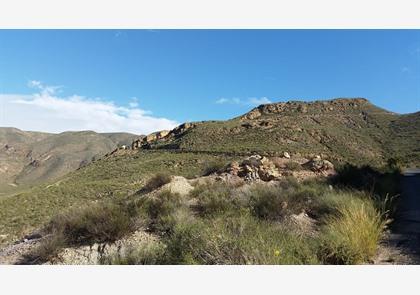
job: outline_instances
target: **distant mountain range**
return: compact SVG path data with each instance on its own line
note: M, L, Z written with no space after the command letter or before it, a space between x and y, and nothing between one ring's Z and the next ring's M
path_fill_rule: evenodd
M94 158L100 157L116 149L118 145L129 144L138 136L133 134L125 133L97 133L92 131L70 132L65 132L58 134L51 134L47 133L23 131L15 128L0 128L0 190L7 190L12 188L17 185L28 184L35 184L56 179L88 163Z

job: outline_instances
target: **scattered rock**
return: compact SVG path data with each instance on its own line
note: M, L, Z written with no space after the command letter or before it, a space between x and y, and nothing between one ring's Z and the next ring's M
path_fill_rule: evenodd
M315 172L334 172L334 166L331 162L327 160L324 160L318 155L314 157L311 160L304 164L304 166Z
M244 159L241 163L236 162L236 161L229 164L225 171L226 173L240 177L247 181L252 181L256 180L269 181L273 180L278 179L281 175L276 167L272 161L267 158L260 155L254 155Z

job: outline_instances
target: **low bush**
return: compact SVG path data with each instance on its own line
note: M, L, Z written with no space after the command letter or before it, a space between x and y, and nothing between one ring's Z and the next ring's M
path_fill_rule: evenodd
M321 259L326 263L339 264L358 264L368 262L376 253L377 247L386 225L386 221L376 209L372 201L365 199L365 200L355 197L339 205L337 215L330 216L326 221L321 231L320 242L321 243L320 252Z
M275 220L280 218L284 216L288 205L285 195L286 194L282 194L282 190L280 190L276 187L272 186L260 185L255 185L250 189L249 196L249 206L252 213L256 216L262 219L266 219Z
M66 246L65 239L62 235L58 234L44 238L40 244L30 252L22 257L22 260L17 263L20 264L41 264L51 260L53 258L58 254L59 250Z
M304 212L315 216L320 214L323 210L321 207L320 199L326 190L325 186L294 185L292 181L290 186L286 185L290 182L280 183L280 184L271 186L263 185L256 185L251 188L249 192L249 207L252 213L259 218L271 220L277 220L281 219L288 214L297 214Z
M154 197L149 199L145 204L145 208L146 212L151 220L150 228L154 231L161 232L165 232L170 230L174 225L176 221L175 216L176 211L180 209L183 205L182 200L179 194L173 194L168 190L164 190Z
M174 233L166 239L167 249L165 256L165 262L171 264L295 264L318 264L315 250L311 248L313 244L275 225L259 220L247 213L221 216L210 219L203 219L194 223L178 224L175 228Z
M130 209L128 205L110 202L96 203L83 208L75 208L54 217L44 229L46 236L42 241L40 245L28 254L25 258L28 262L41 263L47 261L56 255L61 248L70 246L89 245L96 243L111 243L121 238L133 229L133 223L132 219L135 211Z
M84 208L70 210L53 218L47 227L47 231L55 235L62 235L66 244L74 245L83 244L92 244L97 243L112 242L119 239L132 230L132 225L130 212L125 205L117 204L109 202L93 204Z
M150 178L142 189L141 192L145 192L145 193L153 191L157 189L170 182L171 181L171 177L169 174L163 173L158 173L156 174Z
M203 176L207 176L220 171L224 168L226 164L222 161L212 161L210 162L206 162L203 168L201 175Z
M353 165L347 164L341 167L337 168L337 175L332 180L333 184L342 187L354 190L354 189L363 191L369 194L371 198L373 198L378 209L382 210L384 206L382 205L386 204L386 209L391 217L395 213L397 205L396 201L401 191L400 183L401 177L401 173L400 169L395 167L393 160L389 160L388 166L378 169L367 166L358 167Z
M238 201L234 195L233 188L229 185L223 182L211 184L202 185L198 185L191 193L191 197L196 198L197 200L197 208L201 215L209 215L220 214L225 212L229 210L233 210L239 207Z

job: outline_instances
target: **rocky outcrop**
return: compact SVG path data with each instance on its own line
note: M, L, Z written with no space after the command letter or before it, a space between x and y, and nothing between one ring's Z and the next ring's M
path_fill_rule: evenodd
M265 181L269 181L278 179L281 175L276 167L272 161L265 157L258 155L253 155L246 158L240 163L235 161L229 164L226 170L227 173L238 176L242 178L247 181L260 180Z
M136 150L142 148L146 149L151 147L153 143L157 142L161 140L166 140L169 138L175 138L186 132L188 130L195 127L197 125L194 123L184 123L169 131L168 130L164 130L152 133L144 137L138 139L132 142L131 149Z
M283 102L267 104L260 105L249 112L242 117L243 120L253 120L265 115L285 113L298 113L305 114L310 113L317 114L335 111L340 112L348 110L357 110L360 106L365 105L369 103L369 101L363 98L357 98L349 99L343 98L339 98L328 101L316 101L312 102L294 101Z
M194 128L197 125L193 123L184 123L171 130L170 132L170 136L175 136L175 137L179 136L179 135L184 133L190 129Z
M168 135L170 131L166 130L162 130L162 131L155 132L148 135L144 138L143 138L142 142L145 143L150 143L164 138Z

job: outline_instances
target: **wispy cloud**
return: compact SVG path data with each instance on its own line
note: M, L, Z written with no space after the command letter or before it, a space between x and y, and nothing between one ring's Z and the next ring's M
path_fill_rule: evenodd
M61 87L51 86L47 86L38 81L31 81L27 84L38 91L32 95L16 94L0 94L0 126L7 126L16 127L25 130L30 130L50 132L76 131L81 130L93 130L99 132L130 132L138 134L147 134L157 130L170 129L178 125L178 122L169 119L152 116L151 112L139 108L138 99L131 100L128 107L120 106L111 101L107 101L96 98L89 98L78 95L60 97L56 92Z
M250 98L248 99L248 103L253 104L251 105L255 105L268 104L272 102L266 97L262 97L260 98Z
M139 107L139 105L138 98L135 97L131 98L131 99L129 103L130 108L135 108Z
M401 72L403 73L407 73L411 71L409 67L405 66L401 68Z
M259 98L253 97L245 99L235 98L220 98L214 102L217 104L228 104L235 105L254 106L258 106L258 105L271 103L271 101L266 97L261 97Z

